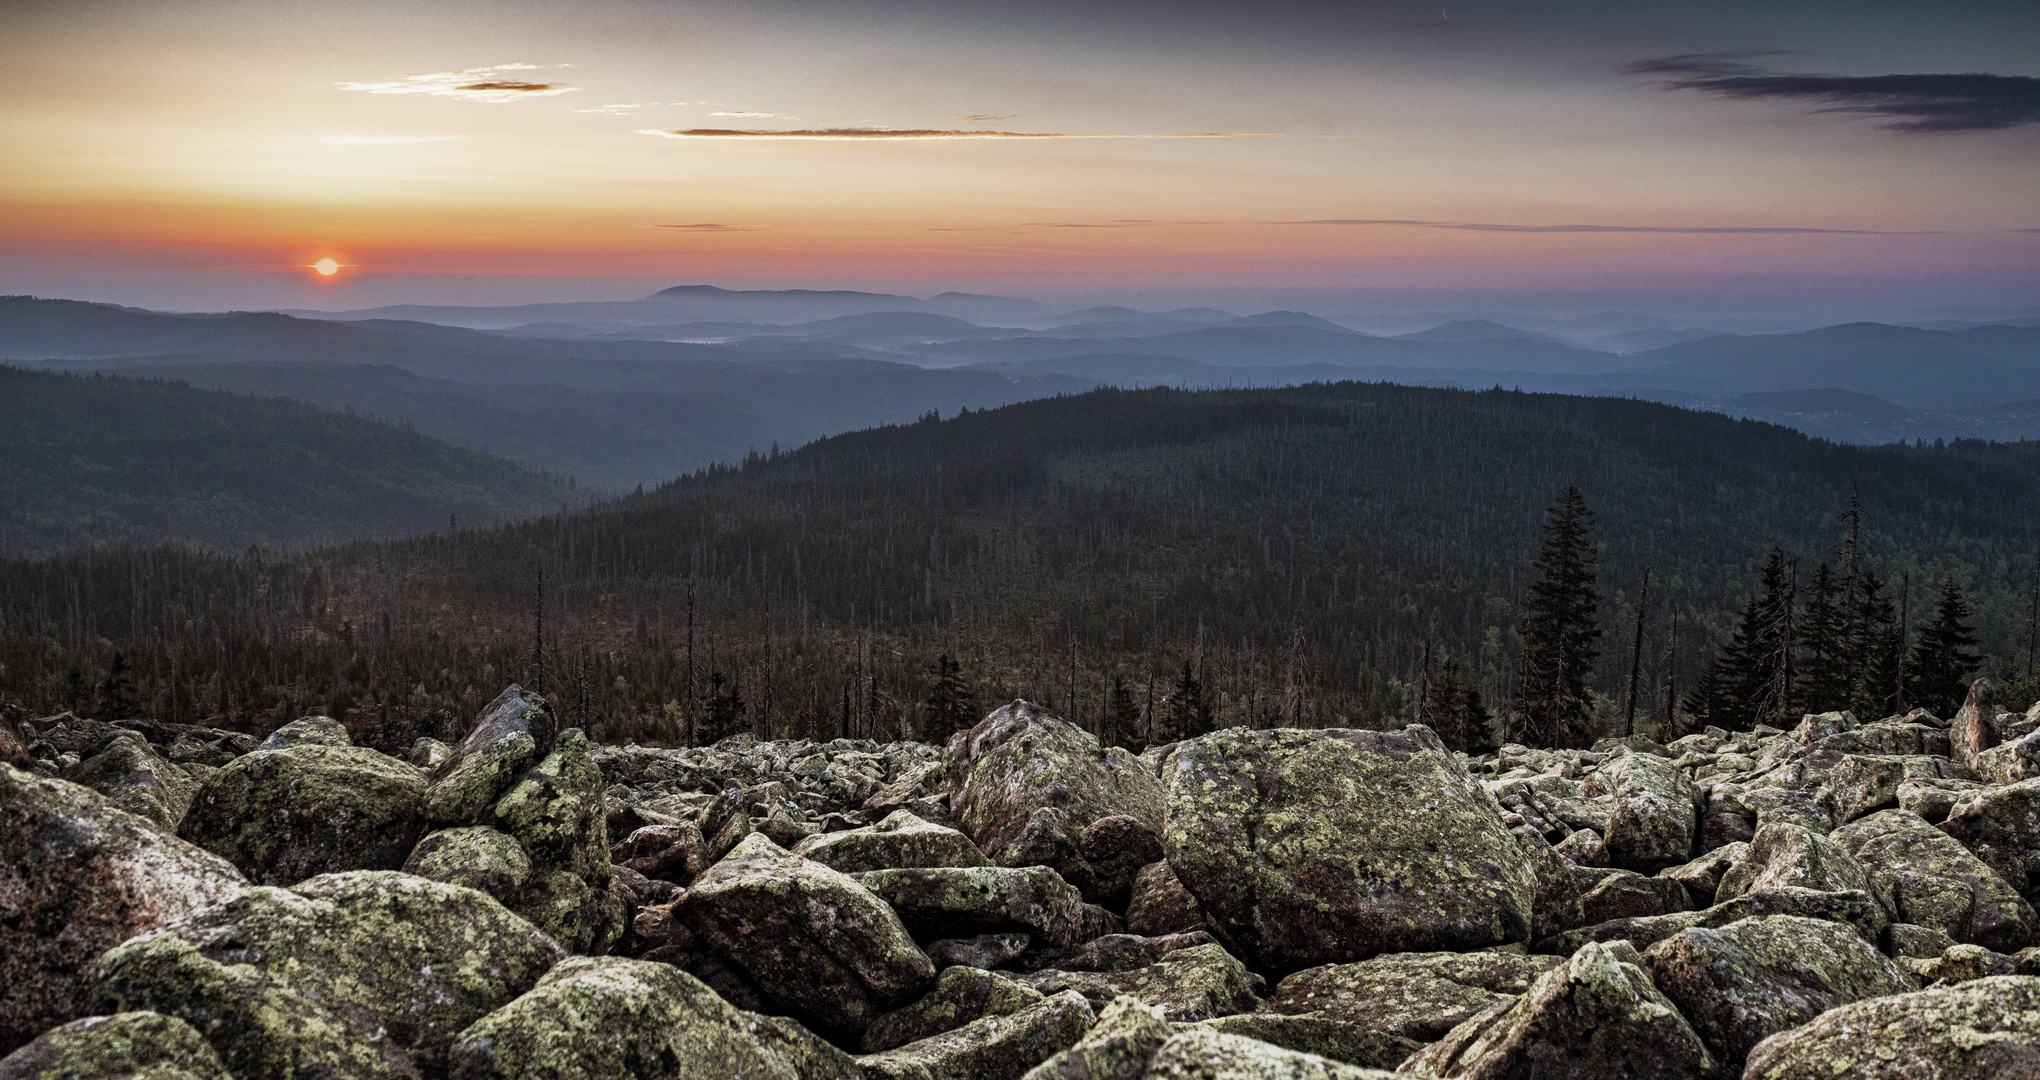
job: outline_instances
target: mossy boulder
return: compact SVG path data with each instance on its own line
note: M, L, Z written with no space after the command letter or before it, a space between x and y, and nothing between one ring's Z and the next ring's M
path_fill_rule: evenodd
M1067 971L1050 968L1025 976L1027 983L1048 994L1075 989L1099 1007L1124 995L1154 1007L1170 1021L1189 1022L1254 1010L1259 1004L1257 993L1266 983L1216 942L1179 949L1165 954L1153 963L1123 971Z
M883 870L853 875L858 883L889 904L918 940L933 940L1024 929L1054 945L1068 947L1084 940L1085 912L1082 895L1049 867L926 867Z
M290 722L276 729L257 746L257 750L277 750L306 745L344 747L354 745L344 725L329 716L306 716Z
M895 810L876 825L842 831L816 834L803 839L793 849L793 853L846 873L866 872L892 868L990 866L991 862L964 833L929 822L907 810Z
M425 810L434 825L486 824L489 811L515 781L549 749L556 730L545 701L513 684L483 709L474 728L455 746L437 772Z
M870 1080L1018 1080L1034 1066L1074 1045L1090 1028L1096 1018L1090 1005L1077 993L1062 993L1047 997L1012 1014L986 1016L960 1027L878 1054L860 1056L856 1061Z
M761 834L751 834L725 858L696 880L674 913L700 939L748 975L775 1004L839 1044L856 1045L869 1021L925 992L936 980L937 972L890 906L847 875L788 853Z
M180 836L226 858L256 883L286 886L319 874L359 870L394 870L401 866L423 831L425 786L414 767L368 748L307 744L273 750L260 750L235 759L210 778L198 792L178 831Z
M1647 873L1690 860L1698 819L1699 793L1689 778L1668 760L1649 753L1628 753L1603 769L1601 776L1614 801L1603 834L1603 853L1609 866Z
M1472 1017L1405 1063L1406 1071L1473 1080L1537 1077L1541 1080L1603 1080L1610 1077L1651 1077L1663 1080L1712 1080L1720 1065L1675 1006L1656 988L1636 951L1624 942L1587 944L1563 964L1540 977L1522 997Z
M436 881L478 889L509 905L532 876L532 863L515 838L485 825L436 830L420 840L406 859L402 871Z
M560 733L550 754L522 776L493 804L491 815L493 826L516 839L539 872L564 871L575 874L592 886L607 880L610 864L609 843L603 801L603 779L593 760L587 738L579 728Z
M1326 965L1297 972L1280 981L1270 998L1269 1009L1280 1014L1316 1015L1420 1042L1435 1041L1463 1021L1522 995L1536 979L1564 962L1561 958L1497 952L1391 954L1352 964Z
M1424 1045L1415 1040L1375 1030L1366 1024L1334 1019L1320 1014L1292 1015L1262 1012L1233 1015L1199 1022L1198 1026L1355 1066L1392 1071Z
M1157 1050L1175 1034L1172 1025L1155 1009L1130 997L1121 997L1098 1011L1097 1021L1076 1044L1027 1071L1023 1080L1140 1080Z
M1942 1080L2003 1080L2040 1075L2040 977L1998 976L1902 995L1865 1000L1830 1010L1808 1024L1774 1035L1751 1050L1744 1073L1745 1080L1911 1080L1927 1076Z
M1580 897L1581 921L1590 924L1621 918L1667 914L1694 908L1686 886L1678 880L1661 876L1648 876L1630 871L1612 870Z
M109 741L95 754L64 772L64 778L100 792L115 806L146 818L164 829L174 831L189 808L200 785L186 770L158 755L141 736L127 731Z
M1393 1074L1378 1070L1363 1068L1284 1048L1241 1036L1199 1027L1177 1034L1156 1051L1143 1075L1151 1080L1388 1080Z
M1955 802L1938 828L1965 846L2023 896L2040 895L2040 778L2003 786L1985 788Z
M1148 864L1139 870L1131 884L1126 919L1129 932L1150 936L1201 930L1207 926L1207 917L1197 900L1176 876L1167 861L1163 860Z
M0 764L0 1052L11 1051L48 1028L81 1015L77 997L89 966L106 950L131 937L238 895L249 886L241 873L224 859L179 839L145 819L115 807L101 794L76 784Z
M450 1052L448 1075L456 1080L578 1080L615 1077L654 1080L856 1080L861 1074L849 1057L786 1019L755 1016L733 1007L692 976L667 964L614 957L576 957L560 963L527 993L482 1017L461 1033Z
M1626 941L1640 950L1692 927L1718 928L1746 918L1776 915L1793 915L1826 920L1849 926L1867 941L1879 941L1890 919L1880 900L1863 890L1825 891L1787 886L1756 890L1700 911L1621 919L1568 931L1538 944L1538 952L1567 956L1588 942Z
M1879 893L1897 921L1939 929L1957 941L1981 945L1998 952L2013 952L2033 942L2040 920L2031 905L2000 875L1961 844L1913 813L1899 808L1872 814L1837 829L1830 838L1865 868L1871 889Z
M0 1080L232 1080L216 1053L192 1027L180 1019L145 1011L83 1018L48 1031L0 1060Z
M921 999L875 1019L865 1031L861 1046L863 1053L878 1053L956 1028L986 1016L1013 1014L1042 1000L1043 995L1021 982L979 969L957 966L942 970L935 987Z
M1008 865L1008 849L1020 843L1034 812L1047 806L1062 811L1073 835L1103 818L1128 815L1159 831L1165 812L1162 792L1154 776L1123 748L1102 746L1094 736L1030 702L1015 701L990 713L975 726L952 737L943 757L951 811L958 825L995 864Z
M612 881L604 881L598 889L580 876L564 869L534 875L505 905L555 938L568 952L592 954L604 953L622 937L629 924L635 907L626 891Z
M374 1077L443 1069L447 1049L460 1030L527 990L564 955L556 942L482 892L394 872L357 872L318 876L287 890L260 886L109 950L93 968L85 1004L96 1011L149 1010L179 1017L200 1030L239 1080Z
M1164 839L1168 863L1208 915L1215 931L1256 969L1281 972L1388 952L1478 948L1529 939L1538 882L1492 798L1427 727L1413 726L1398 732L1231 729L1181 743L1163 764L1170 809Z
M1722 876L1715 897L1717 903L1731 900L1748 892L1789 886L1830 892L1854 890L1871 891L1868 875L1862 864L1838 843L1802 825L1775 823L1760 827L1743 858Z
M1651 947L1647 954L1654 984L1675 1004L1718 1059L1731 1065L1742 1061L1753 1046L1770 1035L1806 1023L1826 1010L1867 998L1904 993L1917 989L1917 980L1845 925L1789 915L1743 919L1720 929L1692 928Z

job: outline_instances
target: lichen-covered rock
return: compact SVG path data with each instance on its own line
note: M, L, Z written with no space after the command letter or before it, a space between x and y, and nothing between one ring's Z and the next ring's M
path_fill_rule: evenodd
M1199 930L1207 927L1206 915L1196 899L1176 876L1166 861L1158 861L1141 868L1131 886L1126 920L1129 932L1150 936Z
M1356 1066L1392 1071L1424 1045L1415 1040L1378 1031L1365 1024L1333 1019L1318 1013L1292 1015L1264 1012L1221 1017L1199 1022L1201 1027Z
M1988 678L1979 678L1972 683L1964 703L1950 724L1948 733L1952 754L1972 769L1977 769L1982 753L1998 745L2000 738L1995 722L1997 714L1995 686Z
M1806 1025L1776 1034L1754 1048L1747 1061L1744 1080L1911 1080L1927 1076L1942 1080L2001 1080L2040 1076L2040 977L2000 976L1902 995L1865 1000L1831 1010Z
M1928 986L1954 984L1993 976L2018 974L2019 964L2015 959L1972 944L1956 944L1948 947L1938 956L1929 958L1899 957L1899 964L1918 977L1922 984Z
M1719 1061L1741 1062L1753 1046L1772 1034L1803 1024L1829 1009L1867 998L1917 990L1917 981L1847 926L1789 915L1743 919L1720 929L1693 928L1651 947L1647 954L1654 983L1679 1009Z
M1938 828L1964 845L2024 896L2040 893L2040 778L2003 786L1985 788L1955 803Z
M1632 871L1609 871L1599 883L1581 897L1582 921L1591 924L1622 918L1665 914L1693 909L1693 905L1685 885L1676 880L1660 876L1646 876Z
M584 878L567 870L559 870L534 874L506 905L554 938L571 953L604 953L621 938L631 920L633 905L628 896L611 880L604 880L600 887L591 886Z
M223 767L200 788L177 834L231 861L255 883L287 886L319 874L356 870L393 870L401 866L424 830L425 785L413 767L368 748L309 744L246 754Z
M687 973L665 964L612 957L576 957L557 965L529 992L482 1017L464 1030L451 1050L449 1076L455 1080L588 1080L613 1077L655 1080L855 1080L862 1075L850 1058L785 1019L759 1017L735 1008Z
M1047 995L1074 989L1099 1006L1125 995L1157 1008L1170 1021L1193 1021L1253 1010L1258 1004L1257 992L1265 983L1215 942L1166 952L1156 962L1129 970L1104 972L1045 969L1024 977L1026 982Z
M425 811L434 825L485 824L490 809L510 787L550 747L556 727L544 700L512 684L482 712L474 728L453 748L431 788Z
M140 735L125 732L106 743L97 753L64 772L64 778L100 792L116 807L144 817L164 829L174 831L189 808L199 785L185 770L157 755Z
M1025 929L1056 946L1067 947L1084 940L1085 912L1081 895L1048 867L930 867L883 870L853 875L859 883L890 905L918 940L932 940Z
M694 882L676 912L696 935L749 975L770 998L802 1022L842 1044L855 1045L871 1019L920 995L936 980L937 972L890 906L847 875L785 851L755 833Z
M444 766L451 755L452 747L437 739L427 736L422 736L415 740L405 758L415 767L435 773Z
M579 728L560 732L549 755L518 779L492 807L493 826L516 839L539 872L564 871L578 876L594 888L608 882L610 860L601 775L593 761L588 741Z
M1722 877L1746 858L1749 846L1747 842L1734 842L1722 846L1686 864L1660 871L1658 876L1679 882L1687 891L1690 907L1697 909L1712 906Z
M958 1028L878 1054L856 1058L868 1080L1017 1080L1037 1064L1073 1046L1092 1025L1096 1016L1084 998L1074 993L1058 993L1012 1014L984 1017Z
M1388 1080L1393 1074L1357 1067L1239 1036L1200 1027L1178 1033L1156 1051L1144 1076L1148 1080Z
M1725 902L1752 891L1790 886L1821 891L1870 890L1868 875L1861 864L1841 846L1825 836L1798 825L1779 823L1764 826L1758 831L1743 859L1723 875L1716 894L1716 903Z
M1385 952L1477 948L1530 938L1537 882L1494 801L1428 728L1415 725L1398 732L1231 729L1180 743L1164 764L1170 811L1163 835L1169 864L1209 917L1216 933L1257 968L1279 972Z
M1098 819L1077 835L1078 848L1090 865L1093 875L1093 891L1085 897L1115 911L1126 911L1137 876L1145 867L1163 859L1165 855L1159 829L1131 815L1116 815Z
M1865 867L1870 884L1885 900L1897 921L1940 929L1957 941L1977 944L2001 952L2013 952L2031 943L2040 923L2032 907L1998 874L1964 846L1911 812L1900 809L1875 813L1836 830L1830 838Z
M965 966L988 970L999 967L1028 951L1031 936L1025 932L981 935L965 938L940 939L926 943L922 948L939 970L953 966Z
M960 1027L985 1016L1013 1014L1042 1000L1043 994L1018 981L975 968L960 966L944 969L934 988L919 1000L875 1019L866 1029L862 1041L863 1053L877 1053Z
M1602 779L1615 801L1603 833L1605 856L1610 866L1647 873L1690 860L1697 822L1698 792L1689 778L1670 762L1651 754L1629 753L1603 769Z
M691 821L645 825L632 830L611 848L612 863L626 866L649 879L666 881L682 885L688 884L710 865L706 843L697 825Z
M1896 958L1912 957L1927 958L1940 956L1945 950L1958 943L1942 929L1906 923L1895 923L1886 928L1883 940L1885 953Z
M1023 1080L1139 1080L1157 1050L1174 1035L1174 1029L1154 1008L1129 997L1121 997L1104 1007L1093 1026L1075 1045L1027 1071Z
M1878 755L1847 755L1832 771L1822 788L1821 797L1831 809L1837 823L1847 823L1867 814L1898 805L1898 787L1907 777L1906 758Z
M80 1015L77 995L87 968L101 953L127 939L234 896L248 886L242 874L225 860L163 831L149 821L112 806L102 795L82 786L0 765L0 1052L12 1050L48 1028Z
M214 1051L190 1025L173 1017L145 1011L83 1018L48 1031L0 1060L0 1080L232 1080Z
M478 889L509 905L533 874L530 860L515 838L485 825L438 830L421 839L407 858L402 871L436 881Z
M324 716L306 716L285 724L273 732L258 745L257 750L277 750L306 745L345 747L354 745L343 724L333 718Z
M1405 1063L1405 1070L1467 1080L1602 1080L1609 1077L1652 1077L1667 1080L1703 1080L1714 1076L1719 1065L1687 1021L1653 984L1636 951L1624 942L1587 944L1562 965L1541 976L1522 997L1469 1019Z
M1102 747L1094 736L1028 702L1016 701L993 711L970 730L953 736L943 758L952 812L958 825L995 864L1007 865L1008 848L1019 841L1035 811L1048 806L1063 811L1071 829L1080 831L1101 818L1128 815L1159 831L1163 824L1163 795L1153 775L1122 747Z
M876 825L830 833L818 833L799 841L792 852L847 874L895 868L988 866L992 863L962 832L930 823L907 810L894 811Z
M355 872L315 877L287 890L259 886L105 952L92 969L85 1005L97 1011L151 1010L182 1018L201 1032L240 1080L388 1076L442 1068L447 1047L464 1027L528 989L563 955L556 942L482 892L393 872Z
M1268 1007L1283 1014L1316 1015L1343 1022L1366 1025L1372 1030L1425 1043L1437 1040L1463 1021L1522 995L1539 976L1563 964L1562 958L1494 952L1390 954L1357 963L1317 967L1292 974L1277 984Z
M1964 800L1984 787L1980 782L1965 780L1912 777L1902 781L1897 790L1897 803L1900 808L1916 814L1929 823L1937 825L1946 819L1955 804Z
M1621 919L1565 932L1538 944L1539 952L1567 956L1588 942L1626 941L1640 949L1692 927L1717 928L1745 918L1774 915L1793 915L1826 920L1850 926L1867 941L1878 941L1890 921L1882 901L1864 890L1851 890L1831 892L1789 886L1756 890L1700 911Z

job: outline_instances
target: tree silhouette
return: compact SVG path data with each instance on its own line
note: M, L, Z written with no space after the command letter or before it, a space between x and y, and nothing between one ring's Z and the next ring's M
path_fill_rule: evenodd
M1946 577L1937 603L1934 622L1920 632L1908 663L1908 696L1912 703L1945 716L1959 708L1965 697L1970 677L1980 665L1982 659L1974 650L1977 640L1969 622L1972 611L1951 573Z
M1586 536L1593 518L1576 486L1568 486L1547 511L1543 547L1534 564L1539 575L1523 601L1521 679L1515 706L1519 715L1519 739L1534 746L1578 745L1586 738L1589 703L1584 682L1599 654L1598 598L1594 570L1595 553Z

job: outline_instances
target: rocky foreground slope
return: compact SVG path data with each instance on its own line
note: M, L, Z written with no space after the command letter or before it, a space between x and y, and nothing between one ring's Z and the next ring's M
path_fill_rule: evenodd
M0 904L0 1078L697 1077L796 1080L1474 1077L1481 1078L2040 1078L2040 712L2000 713L1982 682L1951 724L1923 713L1860 724L1846 713L1810 715L1792 731L1701 732L1664 747L1641 739L1469 759L1447 752L1429 730L1223 731L1133 757L1022 701L1003 707L941 749L916 743L730 741L690 750L600 747L555 726L542 699L510 687L456 746L418 738L407 761L359 744L334 720L310 716L262 740L182 725L53 717L1 735Z

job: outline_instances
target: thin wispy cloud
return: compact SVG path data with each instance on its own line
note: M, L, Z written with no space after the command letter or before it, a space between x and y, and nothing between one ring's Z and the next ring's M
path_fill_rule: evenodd
M459 135L333 135L318 137L317 141L326 145L341 146L384 146L434 143L456 141L465 138Z
M609 115L624 115L634 110L656 106L662 103L651 102L649 103L628 103L607 105L595 108L573 110L577 113Z
M764 111L719 111L710 113L709 116L724 118L783 119L787 120L796 119L796 117L786 114Z
M1623 70L1626 74L1661 77L1667 89L1697 91L1738 100L1794 100L1825 103L1818 111L1886 117L1885 129L1911 133L1941 133L2007 129L2040 124L2040 78L1979 73L1842 76L1774 72L1744 62L1748 54L1686 54L1628 64Z
M416 94L498 103L563 94L579 89L565 83L532 81L508 76L504 73L543 70L537 65L513 63L480 68L407 76L400 79L372 83L345 82L337 84L343 88L377 94L411 95Z
M1403 227L1463 231L1507 233L1610 233L1768 235L1830 234L1837 235L1929 235L1938 231L1903 231L1764 226L1654 226L1611 224L1522 225L1494 223L1435 221L1412 219L1313 219L1272 223L1284 225Z
M1004 131L1000 130L853 128L794 129L786 130L756 129L691 128L687 129L642 129L637 133L684 140L884 141L1098 139L1181 139L1259 137L1279 135L1274 132L1214 132L1147 135L1126 134Z
M992 115L988 114L971 114L954 118L962 123L987 123L1016 118L1019 114Z
M657 228L699 232L749 232L760 231L759 227L749 226L740 226L717 223L687 223L685 224L656 224L651 227Z

